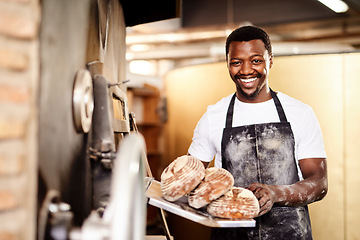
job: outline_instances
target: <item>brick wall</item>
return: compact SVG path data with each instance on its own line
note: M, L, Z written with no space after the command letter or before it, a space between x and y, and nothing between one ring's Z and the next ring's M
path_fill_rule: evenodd
M40 20L40 0L0 0L0 240L16 240L35 239L36 223L37 179L37 144L38 140L37 133L38 118L37 95L39 80L39 58L38 35Z

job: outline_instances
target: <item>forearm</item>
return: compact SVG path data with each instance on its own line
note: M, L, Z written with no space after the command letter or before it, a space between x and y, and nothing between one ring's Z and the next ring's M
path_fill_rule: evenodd
M260 209L260 215L264 214L270 210L274 204L282 206L302 206L321 199L326 195L328 186L327 181L326 159L320 158L316 159L304 159L298 163L303 174L304 180L298 182L291 185L284 185L280 186L276 185L269 185L257 183L253 183L248 187L255 195L259 201Z
M326 195L327 191L327 180L325 176L321 178L314 176L301 181L291 185L275 186L269 186L275 193L275 199L274 203L277 205L286 206L302 206L322 199Z

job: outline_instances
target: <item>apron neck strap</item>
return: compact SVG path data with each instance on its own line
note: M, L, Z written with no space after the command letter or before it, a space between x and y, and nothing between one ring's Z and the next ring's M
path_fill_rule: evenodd
M270 88L270 92L273 99L281 122L287 122L287 119L282 106L278 98L276 93ZM236 93L234 93L232 97L228 108L226 120L226 128L231 128L232 126L233 117L233 113L236 95Z
M226 120L226 125L225 127L227 128L231 128L232 126L233 116L234 102L235 104L236 93L234 93L232 97L228 108Z
M278 98L276 93L270 88L270 92L275 104L279 117L281 122L287 122L287 119L282 106Z

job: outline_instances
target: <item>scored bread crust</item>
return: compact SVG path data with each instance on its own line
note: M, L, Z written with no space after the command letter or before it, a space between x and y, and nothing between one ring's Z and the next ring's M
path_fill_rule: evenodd
M191 192L201 181L205 176L205 168L201 161L194 157L187 155L179 157L169 164L164 170L161 175L161 190L164 198L167 200L172 202L177 200L183 196Z
M257 199L253 193L249 190L243 188L237 187L233 187L221 197L209 204L207 208L207 212L212 215L216 217L225 218L235 219L246 218L253 218L258 216L260 208L259 203Z
M206 206L207 204L223 195L226 192L230 190L234 183L234 179L230 172L225 169L221 168L212 167L205 170L205 178L201 182L189 195L188 202L190 206L197 209Z

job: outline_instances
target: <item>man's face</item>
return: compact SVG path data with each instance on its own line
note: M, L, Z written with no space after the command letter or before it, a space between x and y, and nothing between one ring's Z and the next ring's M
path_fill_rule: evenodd
M269 56L264 44L260 39L257 39L246 42L244 41L240 42L234 41L230 43L228 56L227 60L227 64L230 76L236 85L237 93L237 97L244 102L260 102L268 100L268 80L269 70L273 64L272 56Z

